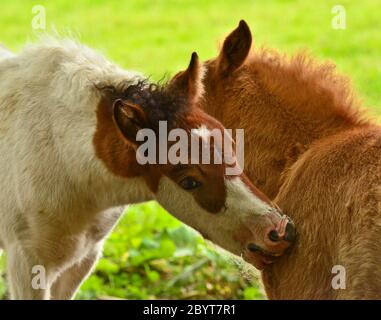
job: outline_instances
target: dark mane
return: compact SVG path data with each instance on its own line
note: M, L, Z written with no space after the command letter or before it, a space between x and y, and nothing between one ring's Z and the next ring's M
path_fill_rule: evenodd
M151 83L148 79L144 79L135 84L126 86L122 89L118 89L113 86L107 88L107 90L111 91L113 99L122 99L123 101L132 103L140 106L145 112L152 127L152 128L157 128L159 121L167 121L168 129L170 129L177 121L180 118L185 114L190 111L191 107L184 96L183 97L169 88L168 82L156 83Z

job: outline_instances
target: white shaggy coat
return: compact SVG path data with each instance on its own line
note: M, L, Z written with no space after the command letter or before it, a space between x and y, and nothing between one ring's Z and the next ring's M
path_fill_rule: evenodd
M0 245L8 254L8 275L11 299L70 299L91 270L99 256L104 239L121 216L123 205L155 199L173 215L209 237L211 241L238 255L245 253L248 260L258 258L247 249L247 243L255 243L262 247L269 246L272 250L282 251L290 244L280 241L273 243L267 239L268 231L284 221L280 214L264 196L254 191L254 187L241 176L230 180L224 176L225 206L217 213L212 214L198 204L191 192L184 190L171 179L161 178L156 194L152 193L143 178L120 178L111 173L96 155L94 137L97 127L97 108L102 97L97 87L110 86L122 89L143 79L140 74L124 71L88 48L69 40L49 40L41 44L28 47L18 55L13 55L5 50L0 50L0 124ZM35 281L38 276L45 281Z
M17 299L67 298L71 297L96 260L105 237L119 218L122 209L103 212L108 208L154 198L140 178L125 180L111 175L100 160L95 156L93 138L96 127L96 112L97 102L100 98L94 84L102 84L120 86L134 83L140 78L139 74L125 71L107 61L100 55L89 49L70 40L55 41L50 39L42 44L28 47L17 56L0 47L0 166L1 170L0 217L0 246L8 252L9 281L11 297ZM52 284L52 289L30 289L33 278L32 268L42 264L46 270L47 288Z

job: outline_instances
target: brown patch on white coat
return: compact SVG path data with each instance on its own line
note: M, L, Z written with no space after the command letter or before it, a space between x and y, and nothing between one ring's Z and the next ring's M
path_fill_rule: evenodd
M123 178L143 177L154 197L165 209L185 223L193 227L207 238L236 255L242 255L260 269L273 262L274 257L282 254L293 239L293 227L272 204L267 197L252 184L244 174L234 177L225 175L226 164L191 164L181 163L176 165L168 164L152 164L140 165L136 159L136 151L139 145L135 135L140 129L148 128L158 133L158 121L167 121L168 129L179 128L185 129L190 135L191 130L203 127L209 130L215 129L224 130L219 122L202 111L198 106L203 89L201 84L202 72L197 55L193 54L190 64L187 70L178 74L164 87L149 85L142 83L130 87L122 92L106 90L97 110L97 128L94 140L97 155L112 173ZM287 238L286 225L290 231ZM210 145L211 149L219 146Z

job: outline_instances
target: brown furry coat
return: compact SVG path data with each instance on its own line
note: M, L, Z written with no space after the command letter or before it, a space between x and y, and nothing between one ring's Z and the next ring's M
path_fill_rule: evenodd
M206 90L204 106L205 110L220 120L229 128L243 128L245 132L245 170L251 180L276 202L294 221L298 231L297 244L274 264L263 271L263 280L269 299L350 299L381 298L381 128L376 124L363 118L346 78L336 74L332 63L316 64L304 53L289 59L268 50L250 52L251 34L245 22L241 21L240 26L226 38L219 56L206 62L207 71L204 81ZM332 284L335 280L337 265L341 270L341 289L334 289Z

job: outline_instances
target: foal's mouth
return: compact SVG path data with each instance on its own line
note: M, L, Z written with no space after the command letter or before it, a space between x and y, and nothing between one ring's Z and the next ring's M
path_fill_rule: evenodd
M274 263L283 253L276 253L270 252L262 248L255 244L249 244L247 247L243 256L244 260L245 260L249 263L253 264L257 269L262 270L266 267Z
M282 253L274 253L266 250L260 247L255 244L249 244L247 248L250 252L255 253L257 253L261 255L262 256L272 258L276 258L282 255Z
M247 246L247 250L251 253L253 253L261 256L263 259L265 263L270 264L274 262L276 262L274 261L284 253L276 253L268 251L262 248L255 244L250 244Z
M277 228L272 230L266 231L265 240L262 242L263 246L255 243L249 242L246 246L243 257L246 261L254 265L257 269L262 270L267 266L274 263L278 258L284 254L287 249L291 246L295 240L296 236L295 228L293 223L291 219L287 216L283 215Z

